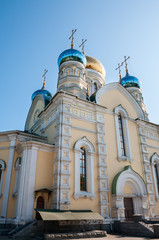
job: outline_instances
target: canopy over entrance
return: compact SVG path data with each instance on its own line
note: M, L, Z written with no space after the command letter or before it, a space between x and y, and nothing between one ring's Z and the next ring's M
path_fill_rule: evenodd
M52 221L69 220L101 220L105 219L98 213L89 211L57 211L41 210L37 210L39 209L35 210L38 211L44 221Z

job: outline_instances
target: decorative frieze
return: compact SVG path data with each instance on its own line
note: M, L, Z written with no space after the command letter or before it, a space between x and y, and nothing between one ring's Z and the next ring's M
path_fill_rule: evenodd
M95 120L95 115L92 113L85 111L82 109L77 109L73 108L72 110L72 114L77 117L87 120L91 121L89 120Z

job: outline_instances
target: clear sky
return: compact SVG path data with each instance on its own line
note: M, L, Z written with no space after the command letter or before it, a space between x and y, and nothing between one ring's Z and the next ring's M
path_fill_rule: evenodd
M0 0L0 77L1 81L0 90L0 131L17 130L24 130L25 121L31 104L31 96L34 91L42 87L42 77L45 67L48 71L46 82L46 87L52 94L56 94L58 71L57 60L60 53L64 50L70 47L69 37L72 29L78 28L75 37L75 48L78 49L82 38L87 39L85 50L86 55L93 56L102 62L106 70L106 83L119 81L118 73L115 69L119 63L123 61L125 55L130 57L128 64L129 73L139 78L142 83L142 90L144 99L149 115L150 121L159 124L159 108L158 110L159 99L159 0L82 0L80 1L72 0ZM125 75L124 68L121 76Z

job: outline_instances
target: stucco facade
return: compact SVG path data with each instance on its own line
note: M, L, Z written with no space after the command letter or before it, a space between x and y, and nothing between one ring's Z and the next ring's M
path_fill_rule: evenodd
M36 95L32 102L25 125L25 131L0 132L0 223L10 222L17 224L26 222L36 217L34 208L38 207L38 200L40 196L43 200L43 208L48 209L73 210L90 210L100 213L103 217L111 222L115 219L128 219L126 200L130 201L131 214L141 214L144 218L157 217L159 213L159 142L158 125L149 122L142 97L138 101L138 95L134 95L136 92L142 94L141 90L123 87L120 83L116 82L105 84L105 73L97 61L95 68L88 64L89 57L86 65L73 58L66 60L59 65L58 87L57 92L47 103L44 95L40 93Z

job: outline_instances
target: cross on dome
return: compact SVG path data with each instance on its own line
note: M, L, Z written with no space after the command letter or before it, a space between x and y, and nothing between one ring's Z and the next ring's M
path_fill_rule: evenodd
M46 73L49 71L46 69L44 69L44 74L41 76L44 78L43 81L43 88L45 88Z
M83 40L85 39L82 39L82 42L79 47L82 47L82 53L85 54L84 51L84 45L85 47L84 43L86 43L87 39Z
M124 56L125 59L122 63L122 64L125 63L125 68L127 74L128 72L127 65L127 61L130 57L129 55L126 59L126 56Z
M70 37L69 36L69 41L71 38L71 48L74 48L73 39L74 41L74 35L77 30L77 29L73 30L72 29L72 33Z
M119 68L119 79L121 79L121 69L120 69L123 64L124 63L119 64L118 62L118 67L114 70L118 70Z

